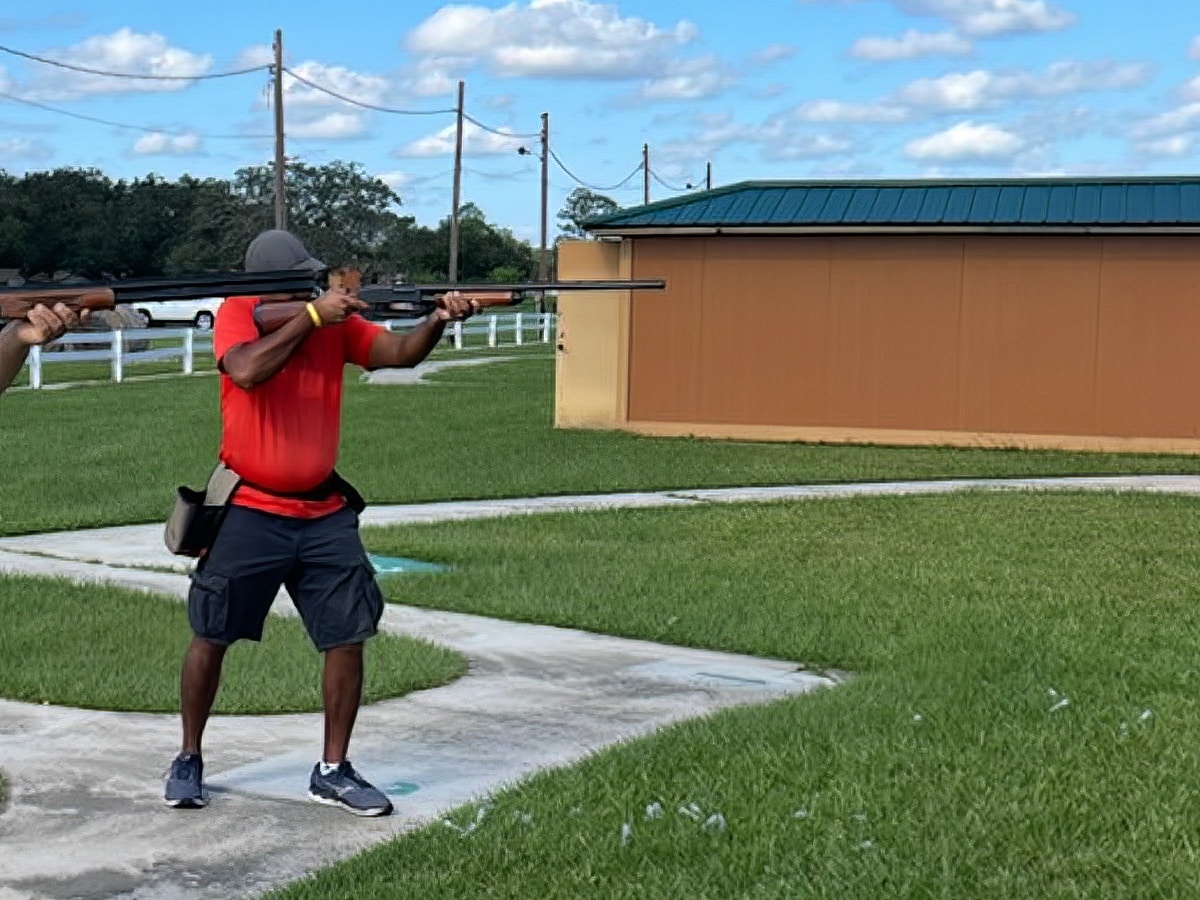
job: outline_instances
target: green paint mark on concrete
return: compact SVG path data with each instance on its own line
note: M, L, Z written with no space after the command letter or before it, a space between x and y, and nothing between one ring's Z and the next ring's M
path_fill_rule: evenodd
M446 567L438 564L406 558L369 555L369 559L378 574L424 573L445 571Z

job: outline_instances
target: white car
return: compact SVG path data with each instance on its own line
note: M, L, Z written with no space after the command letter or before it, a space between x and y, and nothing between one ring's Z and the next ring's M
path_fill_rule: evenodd
M147 327L159 324L189 325L201 330L210 330L213 326L216 314L224 299L220 296L189 300L169 300L137 303L133 308L145 319Z

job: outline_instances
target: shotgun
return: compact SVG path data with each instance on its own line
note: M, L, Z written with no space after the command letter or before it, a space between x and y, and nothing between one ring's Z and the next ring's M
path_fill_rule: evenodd
M328 272L329 287L340 287L368 304L370 317L375 319L398 318L417 318L430 314L436 307L438 298L452 291L458 291L465 299L475 301L480 307L492 307L517 305L527 298L549 291L663 290L667 286L664 279L622 280L575 280L544 282L495 283L441 283L413 284L397 283L391 286L360 286L357 270L339 269ZM276 330L297 315L305 314L305 299L280 298L265 301L255 308L255 320L263 334Z
M158 300L189 300L216 297L247 296L267 297L256 309L255 318L264 334L277 329L297 314L303 314L305 303L319 296L325 288L341 288L367 302L376 317L418 317L432 312L440 296L455 290L484 307L514 305L531 295L552 291L663 290L666 285L663 279L459 284L444 283L362 287L358 269L340 268L321 273L304 270L283 270L251 273L225 272L63 284L39 287L0 288L0 319L23 319L35 305L52 306L60 301L77 311L110 309L119 304L133 304Z

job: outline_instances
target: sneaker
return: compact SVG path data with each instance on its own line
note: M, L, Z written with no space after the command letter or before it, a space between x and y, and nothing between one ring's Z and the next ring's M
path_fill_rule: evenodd
M208 796L202 785L202 777L203 765L201 757L198 753L181 753L173 761L166 779L165 794L165 803L173 808L192 809L202 808L207 805Z
M358 774L348 760L344 760L329 775L322 775L320 763L315 765L310 777L309 798L317 802L340 807L358 816L384 816L392 813L394 807L385 794L378 790Z

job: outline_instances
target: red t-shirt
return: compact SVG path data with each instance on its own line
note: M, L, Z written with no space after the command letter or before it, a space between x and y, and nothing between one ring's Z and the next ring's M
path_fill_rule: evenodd
M247 481L273 491L296 493L308 492L325 481L335 467L340 437L340 416L344 367L347 362L367 367L371 345L382 329L353 314L345 322L312 331L278 373L250 389L239 388L224 372L220 377L220 407L222 420L221 461ZM230 297L221 305L215 322L213 348L218 363L236 345L256 340L261 336L252 316L259 297ZM271 513L299 518L315 518L340 509L346 502L338 495L319 501L274 496L244 484L235 492L233 503Z

